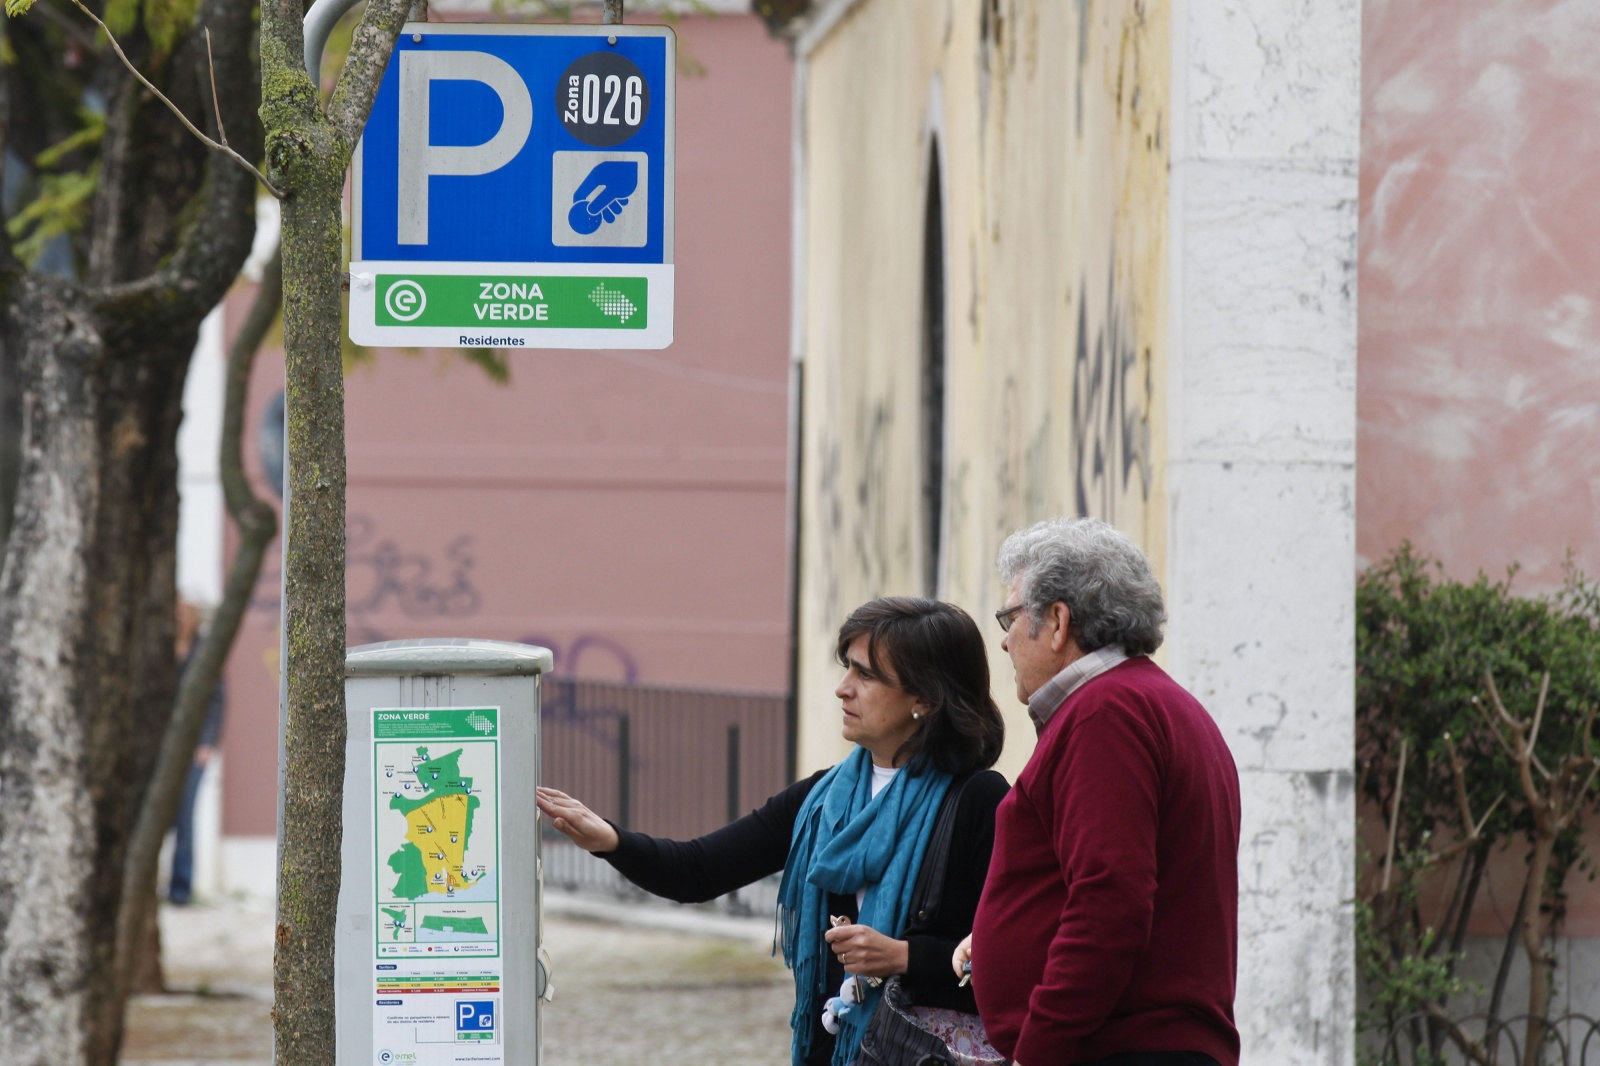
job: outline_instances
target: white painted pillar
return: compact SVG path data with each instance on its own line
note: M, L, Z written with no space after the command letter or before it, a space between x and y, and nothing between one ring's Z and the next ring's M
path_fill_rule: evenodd
M1243 799L1238 1016L1245 1061L1292 1066L1346 1066L1354 1061L1352 909L1354 861L1353 737L1354 681L1356 265L1361 41L1359 0L1210 0L1173 5L1171 172L1172 325L1171 338L1169 668L1214 713L1239 763Z
M226 370L223 311L220 305L203 320L185 384L182 406L183 415L177 437L179 469L179 523L177 553L177 579L179 594L204 611L217 607L222 595L225 509L220 479L220 450Z

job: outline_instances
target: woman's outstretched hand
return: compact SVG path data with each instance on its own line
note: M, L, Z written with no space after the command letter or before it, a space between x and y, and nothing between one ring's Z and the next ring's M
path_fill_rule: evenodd
M620 842L617 832L611 825L580 802L564 793L547 787L537 787L536 802L539 810L550 819L553 827L582 849L595 854L609 853L617 848Z
M827 929L824 936L847 973L868 977L884 978L906 972L909 962L909 944L905 941L891 938L865 925L849 924Z

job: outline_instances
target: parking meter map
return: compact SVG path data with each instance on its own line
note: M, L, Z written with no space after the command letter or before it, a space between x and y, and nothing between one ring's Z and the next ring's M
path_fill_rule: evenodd
M375 923L377 956L498 955L498 750L496 709L431 708L374 711Z
M404 795L393 795L388 806L404 816L407 824L406 843L387 859L390 867L400 876L393 889L396 897L413 900L431 893L453 895L482 879L485 867L467 868L463 861L472 836L474 816L482 800L471 794L473 778L463 774L459 765L463 748L436 759L430 758L428 746L416 747L417 767L412 773L421 795L411 799Z

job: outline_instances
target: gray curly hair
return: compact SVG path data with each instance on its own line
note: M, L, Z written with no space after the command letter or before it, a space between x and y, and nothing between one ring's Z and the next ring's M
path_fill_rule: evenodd
M1121 645L1130 656L1150 654L1161 646L1166 615L1161 589L1142 550L1110 524L1096 518L1064 519L1047 520L1008 536L999 550L996 566L1007 585L1020 578L1021 602L1027 607L1034 633L1045 611L1055 602L1064 602L1070 610L1072 628L1077 645L1085 653L1110 645Z

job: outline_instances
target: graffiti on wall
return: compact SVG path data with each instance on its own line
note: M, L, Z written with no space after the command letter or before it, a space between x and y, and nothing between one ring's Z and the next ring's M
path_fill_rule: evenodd
M354 514L347 519L346 568L348 639L352 645L386 641L395 635L385 622L398 616L410 621L465 619L479 615L484 596L472 577L479 561L472 534L454 536L436 553L407 548L396 538L381 532L377 520L366 514ZM583 631L563 641L541 633L521 636L518 641L550 648L554 656L554 671L563 676L637 683L641 674L638 657L625 643L604 634ZM275 629L280 606L280 572L276 565L263 566L249 609L266 625ZM269 670L276 677L277 648L272 646Z
M542 633L519 636L518 642L550 649L553 659L552 673L559 677L615 681L633 685L639 681L640 668L634 653L622 642L602 634L582 633L565 642Z
M481 594L471 578L477 562L472 534L460 534L449 541L438 555L403 549L394 537L379 534L377 521L369 516L355 513L346 519L346 581L347 613L353 621L365 620L392 610L410 619L472 616L481 607ZM277 614L280 607L281 572L270 555L258 578L250 606L252 612Z
M477 559L471 534L461 534L451 539L437 558L420 551L403 551L394 537L378 536L376 521L365 515L352 515L347 522L347 613L353 617L379 614L387 609L396 611L410 619L469 616L478 612L482 598L471 578Z
M1080 282L1073 373L1071 440L1074 467L1074 507L1079 516L1093 515L1117 524L1119 508L1128 500L1148 501L1151 482L1151 436L1149 409L1152 387L1149 353L1141 360L1125 303L1120 299L1113 268L1107 284L1106 308L1091 337L1087 303L1087 283Z
M844 469L843 443L833 427L825 426L819 444L816 527L819 531L816 572L812 577L822 590L823 617L840 617L855 604L842 605L840 574L852 573L869 596L887 588L890 578L891 538L896 527L891 516L891 436L894 420L893 404L884 398L859 406L851 444L856 458L853 471ZM900 546L909 553L908 541ZM852 516L847 529L845 516Z

